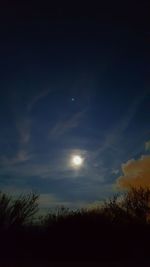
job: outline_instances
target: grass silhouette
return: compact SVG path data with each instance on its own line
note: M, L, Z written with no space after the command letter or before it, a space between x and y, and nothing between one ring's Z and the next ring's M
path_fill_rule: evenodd
M134 259L138 260L143 259L150 259L149 247L150 233L150 225L149 221L150 207L150 189L146 188L132 188L121 197L117 195L106 201L100 206L92 210L84 209L73 211L62 207L54 212L41 217L35 223L34 219L37 213L38 207L38 195L32 193L27 195L22 195L15 199L2 192L0 194L0 254L1 258L6 258L14 259L19 258L59 260L105 260L109 261L121 259L121 260Z

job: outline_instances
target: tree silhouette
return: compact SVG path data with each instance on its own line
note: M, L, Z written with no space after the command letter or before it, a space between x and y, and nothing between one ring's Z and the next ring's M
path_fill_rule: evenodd
M6 228L14 226L23 225L27 223L31 220L33 216L38 210L38 205L37 201L39 197L38 195L34 193L30 193L26 195L20 195L18 198L14 199L10 196L4 193L0 192L0 227L2 228Z
M132 216L137 220L144 223L147 222L148 218L150 214L150 189L148 188L138 187L140 188L134 188L132 187L125 195L122 203L122 207L126 210L126 213L131 215Z
M131 187L120 199L120 195L116 195L112 198L107 201L105 201L103 206L102 207L102 211L104 215L114 222L129 222L134 221L142 223L144 223L148 222L150 213L150 189L141 187L137 188Z

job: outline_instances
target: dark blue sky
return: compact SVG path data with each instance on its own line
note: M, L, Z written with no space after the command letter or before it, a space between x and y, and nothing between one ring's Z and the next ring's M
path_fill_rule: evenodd
M146 71L146 61L147 47L144 42L142 27L138 20L140 6L136 7L137 13L127 7L117 8L111 5L102 5L99 9L95 7L73 7L34 5L31 0L30 4L23 2L19 5L3 5L1 11L0 46L0 121L1 125L0 138L0 188L11 193L25 192L32 190L41 193L41 206L64 204L70 206L80 206L100 200L114 193L116 180L121 174L121 165L131 159L137 158L146 153L145 144L150 138L150 92L145 75ZM84 159L83 167L77 170L70 166L70 157L75 154L81 155Z

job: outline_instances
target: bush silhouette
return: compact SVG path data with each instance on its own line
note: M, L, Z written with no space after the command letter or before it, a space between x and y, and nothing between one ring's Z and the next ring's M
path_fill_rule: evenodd
M149 188L145 188L139 187L141 188L131 188L127 194L126 192L124 199L122 203L123 208L126 210L127 214L129 214L134 217L137 221L145 223L146 222L149 220L150 210L150 190Z
M149 223L150 211L150 189L141 187L139 188L131 188L126 192L120 196L119 194L114 196L108 200L104 201L104 203L98 207L91 209L83 209L72 211L68 209L63 207L57 208L54 212L46 214L41 220L42 225L49 226L63 222L71 222L83 224L87 221L89 222L112 223L118 223L122 224L129 223L127 224L138 223Z
M0 192L0 235L1 239L0 246L0 256L16 258L19 257L41 258L43 259L47 258L52 260L61 259L103 259L115 259L128 257L135 258L140 257L144 259L146 257L150 258L149 252L150 225L148 220L150 212L150 189L142 188L130 188L130 190L121 196L116 195L95 209L87 209L71 210L61 207L52 212L40 217L38 223L34 223L33 219L38 209L38 195L34 194L22 195L15 199L7 194Z
M49 213L42 217L40 217L40 224L47 227L62 221L73 221L78 220L78 222L84 222L84 220L95 221L104 221L116 223L130 223L134 222L141 223L149 223L150 211L150 188L132 188L121 196L117 195L110 199L106 201L98 208L92 210L84 209L72 211L64 207L57 208L54 213ZM0 192L0 228L6 228L21 225L29 224L32 220L33 216L38 210L38 201L39 195L32 193L25 195L21 195L17 198L14 198L4 193Z
M108 218L114 222L125 222L132 223L130 222L146 223L149 221L150 209L150 189L148 188L143 188L141 187L137 188L133 188L133 187L121 197L118 195L115 196L111 199L105 202L103 206L102 207L102 211Z
M33 216L38 210L38 205L37 201L39 196L37 194L33 193L32 193L25 195L21 195L17 198L14 199L14 198L4 193L0 192L0 227L2 228L6 228L14 226L25 225L23 224L29 223Z

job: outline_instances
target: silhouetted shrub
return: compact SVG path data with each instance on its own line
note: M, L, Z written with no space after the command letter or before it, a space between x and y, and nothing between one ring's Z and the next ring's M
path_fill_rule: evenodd
M121 196L117 195L105 202L103 206L102 205L102 210L103 214L105 214L108 219L114 222L122 222L127 223L125 222L132 223L130 222L146 223L149 221L150 209L150 190L149 188L145 188L139 187L141 188L130 188L130 190L120 197Z
M48 213L44 216L41 217L41 223L42 225L47 227L48 225L48 227L57 223L61 221L67 220L71 217L78 216L76 215L80 212L78 210L74 211L70 210L70 209L63 206L59 206L61 207L57 207L54 211Z
M6 228L18 225L23 225L27 223L31 220L33 216L38 210L38 205L37 201L39 196L37 194L31 193L26 195L22 195L17 198L14 199L13 197L7 195L7 194L0 192L0 227L2 228Z
M71 210L61 207L46 215L41 217L37 224L37 215L35 224L33 219L35 214L38 209L38 196L34 194L23 195L15 199L3 193L0 193L0 230L0 236L1 240L0 245L0 256L13 257L11 258L26 257L40 259L49 259L53 260L60 259L95 259L103 259L134 258L140 257L144 259L149 256L149 249L150 227L148 219L150 211L149 203L150 197L150 190L141 188L138 189L132 188L121 196L117 195L107 201L95 209L87 209ZM10 229L10 231L3 231L3 229Z
M4 226L8 225L8 224L10 220L11 211L12 209L11 204L12 198L4 193L0 192L0 227L4 227Z
M137 221L142 222L144 223L148 221L150 213L150 189L148 188L143 188L141 187L137 189L136 188L132 188L126 193L122 202L122 207L125 209L126 213L134 217Z

